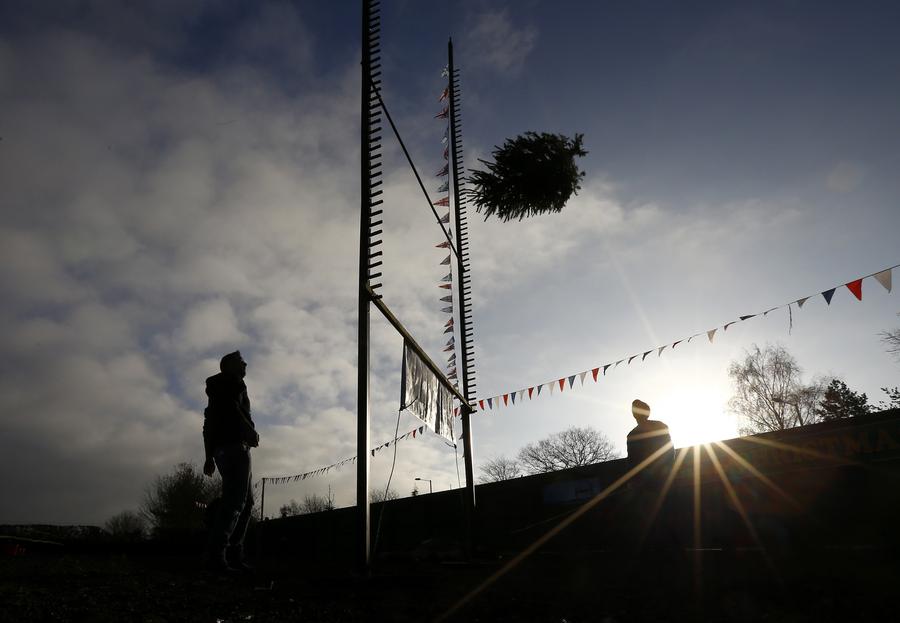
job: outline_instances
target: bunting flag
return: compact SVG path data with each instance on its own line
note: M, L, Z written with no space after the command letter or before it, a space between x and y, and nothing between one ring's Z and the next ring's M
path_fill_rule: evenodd
M450 165L446 164L434 175L437 177L445 176L449 174L449 166Z
M449 196L447 196L435 201L433 205L437 206L441 206L445 207L449 206ZM449 222L449 220L447 221L441 221L444 222Z
M448 98L449 94L449 86L445 87L440 96L437 102L441 102Z
M452 273L449 273L440 280L443 282L448 282L452 281Z
M449 116L449 107L450 106L446 107L436 115L435 114L435 118L442 119L447 119Z
M436 245L435 244L436 248L447 249L450 245L449 241L445 241L443 242Z
M446 289L450 289L452 288L452 284L445 283L443 284L439 284L438 287L441 288Z
M449 265L451 260L451 256L449 254L445 259L440 262L440 265L444 266Z
M452 295L447 295L449 296L445 296L440 299L443 302L452 302ZM450 319L445 326L452 326L453 322L452 323L452 319ZM448 255L447 260L447 261L441 263L444 264L449 264L450 255L449 257Z
M305 472L293 475L274 477L262 477L253 486L254 490L258 488L264 481L271 484L282 484L302 481L315 476L326 474L333 469L339 469L347 464L356 462L357 457L353 456L336 462L329 465ZM370 449L370 454L373 458L380 450L388 448L391 444L411 438L415 440L417 433L421 435L424 430L425 426L421 426L411 430L393 440L388 441Z
M441 309L442 312L445 313L453 313L453 308L452 306L448 306Z
M580 377L582 387L586 376L589 371L596 383L601 369L604 377L610 367L615 368L625 360L629 364L640 355L642 363L654 349L650 349L637 354L570 375L566 375L554 381L538 384L527 388L527 398L532 400L540 396L543 389L548 386L552 395L557 385L560 392L564 391L567 379L571 390L573 387L575 378ZM673 350L684 342L690 343L693 338L705 334L712 344L719 327L726 331L731 325L749 320L758 316L766 317L772 311L786 308L789 316L789 333L793 325L792 307L795 303L800 310L811 297L805 296L781 305L767 308L764 312L740 315L737 320L728 321L721 326L683 338L655 348L659 358L669 345ZM900 266L899 264L843 284L854 296L857 300L862 301L862 285L864 280L870 277L874 278L889 294L892 290L892 271ZM828 306L838 286L821 292ZM523 401L526 391L519 390L519 403ZM483 400L478 402L480 409L484 411ZM499 401L501 394L493 398ZM489 406L491 398L487 398Z
M443 224L448 224L450 221L450 213L448 212L441 218L439 222Z
M449 192L449 179L445 180L437 190L438 194L439 193Z

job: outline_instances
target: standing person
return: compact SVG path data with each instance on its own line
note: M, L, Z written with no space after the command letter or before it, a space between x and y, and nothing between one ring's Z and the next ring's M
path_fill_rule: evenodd
M632 404L632 413L637 423L636 427L629 432L627 438L627 446L629 466L633 468L664 447L668 447L668 451L664 452L640 473L645 477L656 478L661 476L665 478L668 474L664 472L663 467L672 467L674 460L674 449L667 425L660 421L650 420L650 408L648 404L636 398Z
M250 412L250 404L244 379L247 366L239 350L222 356L219 373L206 379L206 391L209 401L204 414L203 434L205 454L204 474L211 477L217 467L222 477L222 497L209 536L206 555L209 568L215 572L252 571L244 560L243 543L253 505L250 448L258 446L259 439Z

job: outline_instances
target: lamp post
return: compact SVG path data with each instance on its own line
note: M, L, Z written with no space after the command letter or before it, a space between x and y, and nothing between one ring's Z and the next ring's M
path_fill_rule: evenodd
M427 481L429 484L429 493L433 493L432 480L430 479L426 479L417 477L413 480L418 481Z

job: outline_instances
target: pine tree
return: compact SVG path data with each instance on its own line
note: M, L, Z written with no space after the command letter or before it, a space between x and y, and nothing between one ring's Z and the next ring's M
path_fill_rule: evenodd
M870 412L870 407L865 393L860 394L852 390L842 381L838 379L833 379L825 391L823 397L816 410L816 414L821 421L831 421L864 415Z

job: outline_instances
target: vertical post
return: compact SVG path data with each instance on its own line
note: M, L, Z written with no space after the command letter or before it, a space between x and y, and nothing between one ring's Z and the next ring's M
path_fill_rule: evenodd
M448 42L450 143L453 166L452 173L455 214L455 224L458 243L456 293L460 318L460 359L462 370L462 393L468 403L472 398L472 388L469 374L470 362L470 307L468 303L469 289L468 277L466 224L464 220L460 189L461 145L458 133L457 87L453 56L452 38ZM464 507L466 516L467 546L471 550L472 538L471 527L475 506L472 435L469 404L461 404L460 409L463 427L464 457L466 484L464 495Z
M261 478L261 493L260 516L261 523L265 518L264 513L265 489L266 478Z
M370 311L368 290L369 270L371 193L370 182L370 133L371 125L369 115L371 91L371 77L370 32L371 9L370 0L362 0L363 14L361 40L362 53L361 90L361 117L360 186L361 198L359 252L358 328L357 455L357 487L356 491L357 513L358 565L361 573L367 573L370 565L369 453L369 343Z

